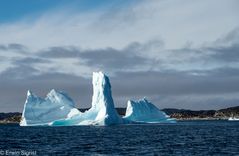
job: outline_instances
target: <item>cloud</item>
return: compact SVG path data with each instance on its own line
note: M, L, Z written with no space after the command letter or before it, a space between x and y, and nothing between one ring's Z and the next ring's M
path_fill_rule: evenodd
M170 71L152 72L154 71L142 72L125 72L117 73L117 76L111 78L112 84L112 88L114 96L120 106L126 106L126 99L131 99L136 100L140 98L146 97L156 104L160 108L169 108L167 107L176 108L199 109L218 109L224 107L237 106L239 100L238 96L239 92L239 88L235 84L239 83L239 69L234 69L224 68L226 69L221 69L205 71L186 72Z
M76 47L50 47L50 48L38 52L40 57L49 58L57 59L58 58L74 58L79 57L79 55L81 51L81 50Z
M187 0L183 2L170 1L135 1L124 6L108 5L100 9L86 12L76 11L70 13L71 7L47 12L36 17L26 18L22 20L9 23L0 24L0 98L4 104L1 103L2 108L7 111L12 109L21 110L25 99L25 93L28 88L43 96L52 88L64 90L70 94L81 107L89 107L92 91L90 79L92 71L103 70L111 77L114 98L117 106L125 106L127 100L132 98L136 99L146 96L161 107L175 107L200 109L205 108L217 108L235 104L239 90L237 86L239 71L238 57L239 45L239 29L237 1L209 1L205 0L194 2Z
M28 64L32 68L37 70L39 74L53 71L66 74L70 74L89 77L92 71L99 70L103 70L110 74L114 74L121 71L157 71L172 70L184 72L189 72L218 69L226 67L233 68L237 68L238 64L237 65L238 55L237 57L238 46L237 42L227 45L212 42L211 44L203 45L201 47L197 47L190 45L177 49L165 49L163 40L151 40L145 43L133 42L120 49L112 48L112 47L96 49L86 49L74 46L59 46L40 49L41 50L30 52L29 50L27 54L22 54L18 57L14 54L13 56L7 57L11 65L12 66L6 66L5 70L17 68L20 73L21 65L23 70ZM30 49L25 46L21 45L26 49ZM235 39L234 35L233 39Z
M151 71L145 72L121 72L116 74L115 76L109 75L111 81L114 100L117 107L126 107L127 100L132 99L136 99L146 97L161 108L166 108L171 107L178 108L209 109L233 106L238 104L238 98L239 88L234 84L238 84L239 78L239 69L220 69L216 71L200 71L204 74L196 75L191 73L187 73L175 71L167 71L155 72ZM38 95L44 97L49 90L53 88L67 92L74 100L78 107L85 108L90 107L91 102L92 90L91 77L90 79L78 76L71 75L52 72L35 76L36 75L30 75L22 79L10 79L6 77L1 77L0 82L1 87L0 96L2 100L3 107L2 108L3 111L21 111L25 100L27 90L30 89Z
M150 52L151 48L155 46L153 45L160 46L161 46L161 41L151 41L144 44L136 43L132 43L122 49L115 49L110 47L102 49L83 49L76 47L52 47L45 50L41 50L38 52L38 56L43 58L58 59L70 58L73 59L79 59L79 65L84 64L87 66L89 66L101 69L114 71L126 69L130 70L141 67L145 67L152 66L154 62L154 59L143 56L145 52L146 51Z
M142 72L123 72L117 73L117 77L113 78L113 82L117 80L120 85L115 88L120 88L125 87L125 90L122 90L120 94L124 94L124 96L129 95L132 93L136 95L186 95L196 94L197 95L203 94L207 95L214 94L219 94L239 92L239 88L234 84L237 84L239 80L239 69L224 68L226 69L221 69L205 71L184 72L174 71L166 71L156 72L152 71ZM124 83L120 84L123 80Z
M36 71L30 67L25 68L15 68L12 70L10 69L6 74L10 75L7 77L3 77L0 75L1 78L0 81L1 90L0 88L1 107L1 111L7 111L5 112L14 111L22 111L23 107L26 97L27 90L29 89L39 96L45 97L48 92L53 88L58 90L67 92L74 100L77 105L77 107L86 108L90 106L92 93L92 88L90 80L82 77L52 72L52 73L43 74L39 75L34 75L30 73ZM16 74L26 74L26 77L22 78L23 77L15 78ZM14 78L10 78L10 77L14 75Z
M214 53L211 56L211 58L217 61L224 62L236 62L236 64L239 60L239 42L236 44L234 44L229 46L219 47L209 48L208 50L212 51Z
M121 50L119 50L112 48L101 49L91 50L87 50L79 54L80 58L84 60L86 60L86 64L89 66L95 66L103 69L116 71L121 70L137 70L137 68L143 67L150 66L153 64L153 60L146 57L142 56L135 51L133 46L129 46ZM140 47L140 46L141 45L137 46Z
M11 44L3 45L4 44L0 45L0 53L2 50L2 52L6 51L15 52L26 54L27 52L26 53L27 48L23 45L15 43L9 43Z
M1 73L1 77L4 78L8 78L9 80L12 79L19 79L26 78L30 76L38 74L40 71L29 65L22 65L20 66L10 67L6 70Z
M50 61L46 59L35 57L25 57L21 59L16 59L14 62L15 65L26 65L30 66L34 64L41 63L49 63Z
M135 66L144 65L147 63L147 59L144 58L133 54L129 52L121 52L111 48L106 48L108 49L103 49L92 51L90 51L80 54L80 57L86 60L88 65L94 65L105 68L109 68L113 69L118 68L134 68Z
M33 20L25 19L18 21L0 25L0 43L17 43L25 45L31 49L38 50L44 47L65 46L79 46L85 49L96 49L110 47L117 49L123 48L130 43L135 42L144 43L152 39L162 39L167 43L165 48L179 48L189 41L196 45L212 41L239 25L237 18L238 12L236 7L238 3L236 0L228 1L223 0L219 2L214 0L209 1L203 0L197 3L186 0L185 2L165 1L146 1L131 3L133 4L118 7L110 5L101 9L100 8L89 12L74 11L76 12L64 11L65 10L71 10L71 7L64 7L58 10L46 12L37 17Z
M239 42L239 27L237 27L235 28L228 33L227 33L221 37L216 40L215 43L217 45L219 45L217 44L226 46L230 45L235 44Z
M167 108L171 107L172 108L176 108L196 110L212 110L236 106L238 106L238 102L239 100L238 96L237 96L239 92L235 93L224 94L214 95L208 95L210 96L204 95L191 95L171 96L161 96L149 97L154 101L158 101L159 105L158 103L159 108ZM193 106L192 104L193 102Z
M47 64L51 62L49 60L36 57L30 57L24 56L26 57L15 57L9 60L11 62L11 66L10 67L6 67L0 74L0 75L2 78L11 79L23 79L29 77L33 75L39 75L42 73L41 70L40 70L35 67L39 64Z

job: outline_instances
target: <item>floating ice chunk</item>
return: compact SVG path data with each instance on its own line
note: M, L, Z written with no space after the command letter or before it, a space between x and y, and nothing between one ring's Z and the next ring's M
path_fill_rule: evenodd
M38 97L35 95L30 91L28 91L27 96L27 97L22 115L22 119L20 123L21 126L44 125L47 125L53 121L67 118L72 115L81 114L78 110L74 108L74 103L71 98L66 95L66 94L62 92L58 92L53 89L47 96L45 99Z
M149 123L157 123L170 122L174 122L176 121L172 119L162 111L161 111L154 105L148 101L145 98L136 102L134 101L128 101L127 106L126 113L124 117L124 119L126 119L130 121L140 122Z

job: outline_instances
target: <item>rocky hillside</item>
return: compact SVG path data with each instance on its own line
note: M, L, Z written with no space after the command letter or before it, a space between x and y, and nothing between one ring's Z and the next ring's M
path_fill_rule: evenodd
M21 118L21 113L17 112L11 112L9 113L0 113L0 123L19 123Z
M162 109L162 111L163 111L171 117L180 120L189 120L208 119L214 119L212 120L221 119L228 119L228 118L233 116L235 117L239 117L239 106L235 107L232 107L224 109L216 110L203 110L197 111L181 109ZM13 113L0 113L0 123L19 123L21 118L21 113L15 112ZM116 108L118 112L121 116L125 115L126 108ZM82 112L83 112L89 109L78 109Z
M224 109L216 110L202 110L196 111L181 109L163 109L163 110L166 114L170 115L170 117L178 119L186 120L197 119L228 119L228 118L233 116L235 117L239 117L239 106L235 107L232 107Z

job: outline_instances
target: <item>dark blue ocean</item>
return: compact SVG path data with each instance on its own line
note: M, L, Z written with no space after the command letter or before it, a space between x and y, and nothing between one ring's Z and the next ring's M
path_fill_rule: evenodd
M185 121L174 124L140 125L126 125L103 127L105 126L84 126L62 127L21 127L15 124L0 125L0 155L82 155L176 155L174 156L184 155L188 156L193 155L200 155L204 156L211 155L239 155L239 122L219 121Z

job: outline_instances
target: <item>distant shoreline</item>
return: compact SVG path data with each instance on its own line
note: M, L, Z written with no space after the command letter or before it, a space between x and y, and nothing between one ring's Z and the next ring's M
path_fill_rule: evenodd
M228 119L224 119L216 118L218 119L214 118L190 118L186 119L177 119L175 120L180 122L183 121L228 121ZM21 122L19 121L0 121L0 125L9 124L18 124Z
M201 121L199 120L204 121L209 121L222 120L228 120L228 118L184 118L180 119L175 119L178 121L197 121L195 120Z
M211 119L205 118L196 118L198 119L195 118L193 119L176 119L176 121L228 121L228 119L215 119L209 118ZM0 125L3 124L18 124L21 122L19 121L0 121Z
M188 121L205 120L209 121L210 120L229 120L227 119L233 116L235 117L239 117L239 106L235 106L237 107L230 107L225 109L215 110L202 110L196 111L192 110L180 109L170 109L172 108L166 109L162 109L162 111L163 111L172 118L174 118L178 121ZM20 122L21 118L21 113L17 112L13 112L9 113L0 113L0 124L5 124L16 123L16 124ZM116 108L117 111L119 115L124 116L126 111L126 108ZM83 112L89 109L87 108L83 108L85 109L78 109L82 112Z

